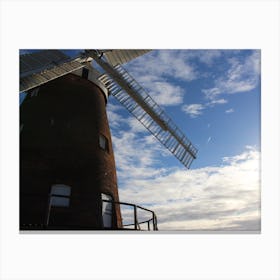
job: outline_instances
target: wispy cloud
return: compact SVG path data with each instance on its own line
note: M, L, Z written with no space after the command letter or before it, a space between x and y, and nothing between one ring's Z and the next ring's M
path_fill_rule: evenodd
M219 104L224 104L228 103L228 101L222 98L222 99L211 100L208 104L207 102L207 106L213 106Z
M159 105L166 106L170 106L182 104L184 95L187 91L177 84L174 84L174 79L178 79L184 81L191 81L197 78L198 74L188 59L186 52L178 50L162 50L160 51L154 51L136 59L129 63L125 66L129 71L137 80L149 93Z
M113 128L117 128L125 121L121 114L118 113L118 111L123 110L125 110L123 106L121 105L113 105L111 102L107 104L107 110L108 118L110 119L111 127Z
M182 107L182 111L189 115L190 115L191 118L194 118L202 114L202 112L205 108L206 107L201 104L191 104L187 105L183 105Z
M128 117L124 118L121 113L122 107L117 105L108 105L107 110L112 135L112 139L117 166L118 176L122 183L125 178L125 184L129 184L131 178L135 179L137 178L141 179L144 174L150 178L159 174L165 171L154 167L158 162L158 157L161 155L166 155L166 152L152 134L148 134L146 129L138 120L133 117Z
M201 78L208 73L199 73L195 66L194 59L207 65L210 70L216 60L223 56L227 58L228 67L221 74L213 73L216 78L212 87L202 89L202 92L208 101L202 105L204 108L224 104L228 102L226 99L218 97L222 94L230 94L249 91L253 89L258 85L260 70L260 51L256 50L249 55L242 57L238 51L212 50L163 50L159 51L154 51L136 59L126 65L129 71L151 95L159 105L166 106L182 105L186 90L177 84L174 84L173 79L176 79L188 82ZM199 114L190 114L191 118L202 114L202 109ZM182 110L188 114L185 106Z
M200 61L208 65L209 66L213 65L214 61L222 55L222 51L220 50L203 50L198 53Z
M250 55L242 58L238 57L234 57L228 58L229 69L226 71L225 75L216 79L214 83L214 87L205 89L201 90L205 95L207 99L214 100L221 94L233 94L243 92L247 92L253 90L257 86L259 82L260 68L260 51L256 50Z
M229 114L234 112L234 109L232 108L227 110L226 109L225 113Z
M162 50L160 51L154 51L150 53L135 60L128 64L131 71L136 73L146 74L148 69L151 75L155 77L163 76L166 77L177 78L180 80L191 81L197 78L197 72L193 65L189 62L189 58L187 52L183 50Z
M182 106L182 110L193 118L203 114L203 109L211 108L217 105L222 105L228 103L228 100L221 98L221 95L232 94L253 90L259 84L260 68L260 51L256 50L249 55L245 56L230 56L227 60L228 68L218 76L214 82L214 86L210 88L202 89L202 91L207 101L203 104L191 104ZM195 57L201 52L200 56L201 56L200 60L204 60L209 65L223 54L226 55L230 55L225 51L212 52L204 51L200 51L196 52L191 52L190 56ZM224 111L227 113L233 113L233 109ZM214 76L218 75L216 72ZM204 52L206 56L203 56Z
M190 50L187 55L189 59L197 59L202 63L206 64L208 66L212 66L216 59L222 56L222 55L224 51L222 50Z
M180 86L176 86L170 83L162 81L157 81L153 83L153 86L151 86L152 90L151 89L150 94L156 98L156 102L160 105L166 106L169 105L178 105L183 103L183 99L184 91Z
M165 175L159 175L152 179L148 179L136 180L134 185L120 189L120 196L123 201L133 201L142 205L153 205L149 207L157 213L160 230L260 230L260 187L259 164L259 152L254 149L247 149L241 154L234 157L226 157L224 166L214 167L207 167L188 171L181 169L174 170Z
M184 105L181 107L182 111L188 115L192 118L195 118L203 114L203 110L207 109L207 108L216 106L217 105L226 104L228 101L224 99L217 99L215 100L211 100L211 101L204 104L188 104Z
M188 170L183 168L167 167L161 160L169 154L157 141L152 135L146 134L138 127L138 122L132 119L122 118L118 113L121 107L113 105L108 107L109 117L118 118L119 122L116 130L112 123L112 134L118 174L120 200L144 206L156 212L160 230L260 230L260 180L259 167L260 153L256 148L249 146L240 154L223 158L223 164L219 166L210 166L198 169ZM131 210L123 209L123 220L128 221L131 216ZM210 136L206 142L212 141ZM121 129L124 124L127 129Z

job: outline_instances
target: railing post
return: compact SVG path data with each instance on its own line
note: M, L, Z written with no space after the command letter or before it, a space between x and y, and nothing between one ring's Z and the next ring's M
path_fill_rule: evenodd
M134 207L134 229L137 230L138 221L137 218L137 208L135 204Z
M51 200L52 196L50 195L49 194L48 203L47 212L45 224L46 228L48 228L49 224L50 215L52 206L51 205Z
M155 230L157 231L158 230L157 223L157 218L155 214Z

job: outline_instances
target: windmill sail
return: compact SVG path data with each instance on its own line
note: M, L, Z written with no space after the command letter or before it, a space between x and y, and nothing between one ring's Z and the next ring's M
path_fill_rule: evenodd
M118 64L123 64L128 62L140 56L145 54L152 50L136 50L138 49L132 50L121 49L119 50L104 50L104 55L106 58L107 62L113 66L115 66ZM102 49L101 52L103 52Z
M189 168L193 160L196 158L197 150L190 141L175 124L171 119L164 111L152 98L134 79L120 64L125 63L133 59L150 51L151 50L86 50L85 55L75 59L72 59L61 52L56 50L46 50L39 52L20 56L20 92L28 90L43 84L84 67L89 62L93 59L105 70L105 74L101 75L99 79L108 89L113 96L122 104L178 159L183 165ZM106 61L101 58L104 54Z
M85 66L86 60L81 58L73 59L67 56L59 50L44 50L35 53L29 54L25 54L20 56L20 92L26 91L35 87L39 86L57 78L72 72L81 68Z
M88 53L88 55L92 56L97 63L105 70L106 74L104 74L99 78L105 85L113 96L122 104L169 150L185 167L189 168L193 160L196 158L197 150L188 139L163 110L152 98L134 79L120 64L113 67L111 65L100 58L93 51Z
M89 62L93 59L89 58L84 58L82 57L74 59L67 56L62 52L58 50L44 50L29 54L24 54L20 56L20 92L26 91L33 88L41 85L62 76L75 71L85 66L87 62ZM118 64L122 64L127 62L150 51L151 50L102 50L98 51L103 54L103 53L109 63L113 66Z

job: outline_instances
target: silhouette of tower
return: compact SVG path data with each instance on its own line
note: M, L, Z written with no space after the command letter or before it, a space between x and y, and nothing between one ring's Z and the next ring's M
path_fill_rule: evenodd
M21 194L20 209L21 225L25 228L39 228L47 224L49 228L96 229L110 228L115 229L122 227L120 209L118 204L113 205L107 214L102 213L102 197L114 201L119 201L115 163L110 132L106 112L106 105L108 97L108 90L96 79L93 69L88 67L79 70L74 74L68 74L34 89L30 91L21 106L20 115L21 130L20 139L20 170L21 174L20 188Z

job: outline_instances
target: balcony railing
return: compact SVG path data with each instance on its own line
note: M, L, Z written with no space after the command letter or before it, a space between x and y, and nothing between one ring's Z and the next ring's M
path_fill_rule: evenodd
M157 223L157 218L155 213L151 210L134 204L123 202L119 202L108 200L104 200L104 199L101 201L114 204L118 204L121 206L128 206L133 210L133 214L132 221L134 222L128 223L124 223L124 218L123 221L123 229L138 230L146 230L151 231L150 230L156 231L158 230ZM150 214L148 218L143 217L139 217L139 210L145 211L145 212ZM146 225L146 229L145 228Z
M110 203L115 206L118 205L121 207L122 217L122 228L107 228L105 229L120 230L136 230L145 231L143 230L152 231L158 231L157 222L157 217L155 213L151 210L135 204L123 202L117 202L112 200L108 200L102 199L102 203ZM20 224L20 229L25 230L51 230L55 229L68 230L101 230L105 228L87 226L76 225L70 224L72 225L63 224L59 225L55 224L49 224L49 220L52 209L51 200L53 197L69 199L69 196L54 194L56 195L50 195L49 198L48 208L46 214L45 223ZM27 195L21 194L22 199Z

